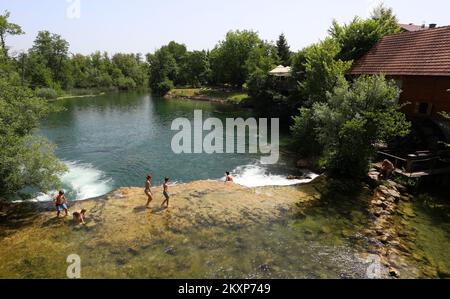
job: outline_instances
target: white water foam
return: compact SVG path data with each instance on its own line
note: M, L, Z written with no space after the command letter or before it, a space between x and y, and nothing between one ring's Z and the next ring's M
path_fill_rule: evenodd
M297 180L289 180L287 176L277 175L273 175L269 173L267 169L262 166L258 165L248 165L237 167L233 172L234 178L234 182L243 186L248 187L277 186L285 186L301 184L309 183L310 182L319 176L319 175L310 172L306 172L305 175L309 179Z
M69 170L60 178L63 186L70 200L84 200L104 195L113 190L112 179L106 178L103 172L97 169L90 164L74 162L64 162L67 166ZM52 201L56 191L45 194L41 193L30 201L37 202L43 202Z
M77 195L77 200L82 200L86 199L100 196L104 195L113 190L112 178L106 178L103 172L95 168L89 164L78 164L75 162L68 162L69 172L62 176L62 180L63 184L69 186Z

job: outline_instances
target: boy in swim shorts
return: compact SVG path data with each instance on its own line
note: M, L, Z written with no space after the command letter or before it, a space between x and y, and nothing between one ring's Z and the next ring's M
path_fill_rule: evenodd
M67 200L66 200L64 191L61 190L54 200L57 212L57 218L61 217L60 216L61 211L65 211L65 216L67 217L69 212L68 209L67 204Z

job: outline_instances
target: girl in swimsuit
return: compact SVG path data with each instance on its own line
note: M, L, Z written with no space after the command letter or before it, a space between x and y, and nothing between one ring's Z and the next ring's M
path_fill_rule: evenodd
M145 189L144 191L148 198L148 200L146 206L148 208L150 204L153 199L153 195L151 189L151 184L152 176L150 175L148 175L147 178L145 185Z
M163 207L165 203L167 208L169 207L169 202L170 198L168 182L169 182L169 178L166 177L163 186L163 194L165 198L165 200L162 204Z

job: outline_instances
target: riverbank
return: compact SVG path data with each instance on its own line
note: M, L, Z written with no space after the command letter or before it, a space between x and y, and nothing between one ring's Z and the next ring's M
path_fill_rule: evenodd
M167 99L187 99L220 103L239 104L245 101L249 98L247 93L243 91L239 90L226 89L222 88L175 88L170 91L165 97Z
M97 94L77 95L67 95L59 97L56 100L72 99L77 98L86 98L90 97L101 96L106 94L106 92L102 92Z
M418 244L421 238L411 222L421 214L412 207L412 200L408 202L413 212L395 212L392 217L399 217L381 226L374 226L378 218L372 212L372 201L382 188L375 191L366 186L359 194L344 200L341 194L334 194L325 178L321 177L309 184L293 186L248 188L216 181L198 181L171 187L172 201L169 210L159 207L163 200L160 188L153 188L155 198L150 210L145 208L146 198L141 188L121 188L105 196L90 200L70 203L71 211L87 209L87 226L75 225L70 218L56 219L52 203L3 205L0 210L0 278L64 278L67 265L65 261L69 254L77 253L82 258L83 278L343 278L367 278L367 268L375 261L380 260L379 278L399 277L406 278L445 277L449 271L447 261L437 259L438 255L429 252L425 248L435 248L446 244ZM400 232L416 231L416 238L406 237L408 252L397 251L398 243L380 241L378 232L381 228L383 232L398 232L399 237L403 236ZM385 254L394 250L399 255ZM441 235L436 232L431 238Z

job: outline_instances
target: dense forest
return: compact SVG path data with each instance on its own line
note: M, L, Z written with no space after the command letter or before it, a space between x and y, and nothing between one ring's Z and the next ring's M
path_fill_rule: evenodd
M356 177L366 176L370 160L374 153L373 143L381 141L386 143L394 137L407 135L410 125L399 111L396 102L400 92L397 86L381 77L362 77L350 82L345 75L355 59L359 58L383 37L400 31L396 18L391 9L379 6L368 19L355 18L348 24L343 25L333 22L327 38L295 53L291 51L286 38L282 33L276 43L262 40L256 31L231 31L211 50L189 51L186 46L173 41L150 54L114 54L97 52L90 55L73 54L69 53L69 43L59 35L45 31L39 32L31 49L23 53L11 53L8 46L8 37L25 33L20 26L9 21L11 15L7 12L0 16L0 187L1 193L13 193L26 186L46 191L58 184L58 175L65 171L64 166L54 157L52 146L32 133L39 120L58 108L56 104L50 104L47 100L66 95L80 95L110 91L150 88L154 94L164 95L175 87L194 87L219 86L246 91L255 112L261 115L279 118L290 125L298 153L303 157L317 157L319 166L333 175ZM269 71L280 64L292 67L292 77L283 82L268 75Z

